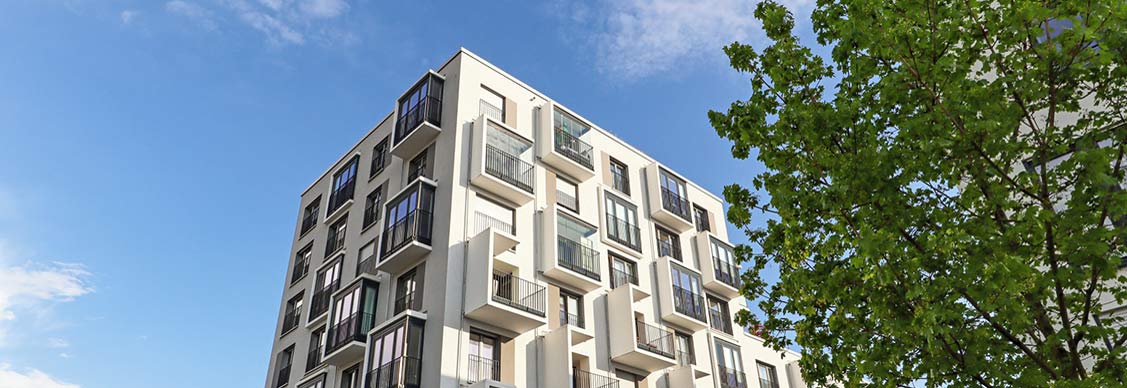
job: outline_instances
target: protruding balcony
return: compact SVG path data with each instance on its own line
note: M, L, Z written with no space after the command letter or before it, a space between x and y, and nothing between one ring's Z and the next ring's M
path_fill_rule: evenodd
M543 140L537 144L537 153L543 162L579 180L584 181L594 176L594 167L595 153L592 146L583 140L584 135L592 130L590 126L581 122L572 115L549 103L539 108L540 114L539 138Z
M620 388L620 382L617 378L607 375L582 369L576 367L572 369L572 387L577 388Z
M428 72L405 94L398 101L395 112L396 120L393 137L393 144L391 153L402 159L407 160L418 154L441 133L442 115L443 111L442 106L443 80L441 76L432 72Z
M685 232L694 228L692 213L692 204L683 194L672 191L661 184L662 174L672 174L655 162L645 168L646 180L646 190L650 205L651 217L655 220L679 233ZM682 182L679 178L670 178Z
M586 292L599 288L602 284L601 264L600 253L592 247L592 241L596 233L594 228L578 220L559 213L552 204L541 213L542 228L540 228L544 242L540 257L544 275L563 283L568 286Z
M490 227L469 240L469 264L466 270L466 316L479 321L519 334L547 324L547 290L545 286L518 276L520 269L516 266L494 256L507 251L511 245L498 246L499 233Z
M666 256L655 259L659 305L663 320L673 323L681 327L695 331L707 329L706 306L704 296L701 290L688 289L680 284L699 284L700 275L696 271L683 266ZM676 273L680 273L679 279L675 282Z
M526 204L534 199L535 175L535 168L531 161L533 157L532 141L521 136L515 131L501 123L485 116L480 116L475 122L472 144L473 148L470 166L471 183L475 186L488 191L519 205Z
M323 360L326 364L333 365L340 367L363 358L366 338L366 328L371 328L375 316L369 313L356 312L338 322L334 323L329 329L325 350L325 356Z
M388 202L385 214L385 229L381 237L381 252L380 261L376 269L390 273L399 273L418 264L432 250L433 214L435 183L426 177L419 177L392 200Z
M607 302L610 349L612 359L617 362L651 372L675 365L674 332L644 321L638 314L634 306L634 300L631 290L626 287L620 287L607 294Z
M729 299L739 296L741 284L739 268L735 263L732 247L718 239L709 232L702 232L695 237L697 253L701 267L703 286L711 292Z

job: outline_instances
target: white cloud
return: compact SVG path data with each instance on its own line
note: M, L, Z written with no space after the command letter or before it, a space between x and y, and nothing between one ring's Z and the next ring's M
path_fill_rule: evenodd
M351 8L346 0L259 0L255 2L248 0L226 0L222 3L235 13L242 22L265 35L267 42L275 46L301 45L311 41L326 46L331 46L353 42L354 35L333 24Z
M129 9L121 11L120 15L120 19L123 24L127 25L132 23L136 18L139 14L139 11L133 10L127 10Z
M20 372L12 369L11 365L7 364L0 364L0 387L9 388L80 388L80 385L71 384L62 382L37 369L28 369L24 372Z
M31 312L35 314L43 314L48 310L49 304L70 301L77 297L90 293L94 289L86 282L89 274L81 265L68 263L54 263L50 265L11 265L0 261L0 345L4 342L9 327L17 318L17 312ZM9 255L0 251L0 259Z
M241 14L242 20L252 27L266 34L268 41L274 44L279 44L290 43L299 45L303 44L305 40L303 34L297 31L288 24L272 16L259 12L245 12Z
M218 25L214 13L210 10L203 7L195 3L181 0L173 0L165 3L165 10L170 13L184 17L190 20L202 29L209 31L214 31L218 29Z
M48 338L47 342L47 346L53 348L66 348L70 346L70 343L64 339L58 338Z
M334 18L341 15L349 9L347 2L343 0L308 0L302 2L299 7L305 15L317 18Z

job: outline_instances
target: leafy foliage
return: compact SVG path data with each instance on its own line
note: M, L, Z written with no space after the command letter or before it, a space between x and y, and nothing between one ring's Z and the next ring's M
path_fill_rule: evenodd
M756 246L737 249L738 258L751 264L742 293L750 299L760 299L765 319L742 311L737 318L745 325L764 325L772 347L801 346L801 365L809 383L860 386L1110 387L1127 385L1127 325L1106 311L1127 302L1127 270L1123 269L1127 199L1124 190L1127 87L1127 1L982 1L820 0L811 18L819 44L833 48L830 58L822 58L796 39L793 14L772 0L759 4L755 13L771 43L759 50L737 42L725 48L733 68L750 76L751 96L709 116L716 133L732 142L732 156L743 159L753 155L768 168L753 180L753 187L769 194L768 200L737 184L725 188L729 221L745 229ZM780 266L780 281L771 285L759 274L770 261ZM765 228L752 228L751 219L769 214Z

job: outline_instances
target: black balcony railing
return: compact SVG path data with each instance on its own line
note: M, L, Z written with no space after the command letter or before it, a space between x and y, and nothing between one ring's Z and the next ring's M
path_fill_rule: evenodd
M500 361L475 355L469 355L468 374L467 379L470 384L485 380L500 381L501 364Z
M354 197L356 179L354 176L347 181L331 194L328 204L327 214L331 215L338 209Z
M637 344L638 348L662 355L670 358L674 358L674 335L671 331L656 326L650 325L642 321L636 319L637 338Z
M632 223L608 213L606 216L607 222L607 237L617 242L637 251L641 250L640 237L640 230L636 223Z
M618 388L619 384L618 380L612 377L599 374L577 368L573 368L573 388Z
M354 313L343 320L338 322L331 326L328 332L328 338L326 346L326 354L330 354L345 345L351 342L365 342L366 332L371 326L373 322L373 315L369 313Z
M300 309L295 309L288 311L284 314L283 319L282 333L284 334L287 333L294 328L297 327L300 322L301 317L301 313Z
M720 382L720 387L725 388L747 388L747 383L744 372L728 368L721 366L717 366L718 375L718 379Z
M693 222L691 214L691 206L690 202L679 194L664 187L661 188L662 205L664 209L675 214L686 221Z
M346 233L342 233L343 229L338 230L335 225L330 231L326 245L325 258L327 259L337 252L345 247Z
M358 263L358 268L357 273L360 274L366 273L376 275L377 271L376 266L378 262L378 255L373 254L366 258L365 258Z
M323 348L321 346L317 346L310 349L307 354L306 362L305 371L308 372L316 368L321 365L322 361L322 352Z
M695 361L694 356L691 352L683 351L677 351L676 354L677 364L681 366L689 366L693 365Z
M427 96L416 105L405 112L401 112L397 121L394 137L396 145L407 137L420 125L425 122L429 122L436 127L441 127L441 100L435 97Z
M611 277L612 289L623 285L630 284L638 285L638 279L636 274L615 268L611 268Z
M679 245L669 240L661 239L657 240L657 245L659 257L666 256L671 257L679 261L683 260L682 259L681 250Z
M487 144L485 152L485 163L484 161L485 172L519 188L530 193L534 192L533 186L534 182L534 166L531 164L492 145Z
M421 307L422 298L414 292L407 292L397 297L393 305L393 314L398 314L407 310L420 311Z
M733 263L713 259L714 269L714 274L716 279L735 288L740 288L739 271L737 266Z
M485 230L491 227L497 230L511 234L515 234L514 228L511 222L501 220L481 212L475 212L475 234Z
M557 128L555 131L555 150L559 153L589 169L593 169L592 150L592 146L581 140L565 130Z
M387 226L385 232L382 237L383 255L384 258L410 243L416 241L429 245L431 243L432 215L429 211L419 209L409 213L404 217L393 223Z
M700 294L694 293L689 290L677 286L673 286L673 299L675 310L680 313L694 318L702 322L706 322L705 314L704 299Z
M732 329L732 323L730 317L722 311L720 311L713 309L709 309L710 326L715 329L728 334L733 334Z
M292 363L287 363L280 366L277 371L276 382L275 387L280 387L284 386L289 383L290 376L292 367Z
M573 211L578 212L578 201L574 194L574 193L562 191L557 189L556 194L556 202L561 206L568 209Z
M317 215L318 209L314 209L312 214L307 216L303 218L301 226L300 234L303 235L313 228L317 223Z
M402 356L386 363L370 371L368 378L368 388L416 388L420 387L421 374L421 361L418 357Z
M493 297L494 301L543 317L545 316L547 296L546 288L534 283L506 273L494 272L493 277L494 292Z
M309 267L309 263L310 259L308 255L303 255L301 259L300 259L295 262L293 271L291 279L291 284L296 282L302 278L308 273Z
M366 228L376 223L380 216L380 210L383 205L382 203L368 203L364 210L363 215L362 227ZM371 202L373 201L370 197L367 201ZM380 198L376 198L377 201Z
M581 328L585 327L584 326L584 321L582 316L574 312L569 312L561 308L560 313L560 325L563 326L569 325Z
M310 307L309 319L311 320L318 317L328 311L328 309L331 303L331 295L339 288L340 282L338 279L318 290L312 295L312 299Z
M497 107L490 103L484 100L479 100L479 113L498 122L504 122L504 112L501 108Z
M600 281L598 251L562 236L558 236L558 264L563 267L588 277L596 281Z

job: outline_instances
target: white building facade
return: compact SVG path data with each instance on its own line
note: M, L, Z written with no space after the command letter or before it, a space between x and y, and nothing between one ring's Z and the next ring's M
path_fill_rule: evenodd
M747 305L739 293L739 273L729 244L721 199L463 48L437 70L427 72L393 104L392 111L303 193L265 388L443 387L590 388L671 387L760 388L805 387L797 368L798 353L772 351L732 322L735 312Z

